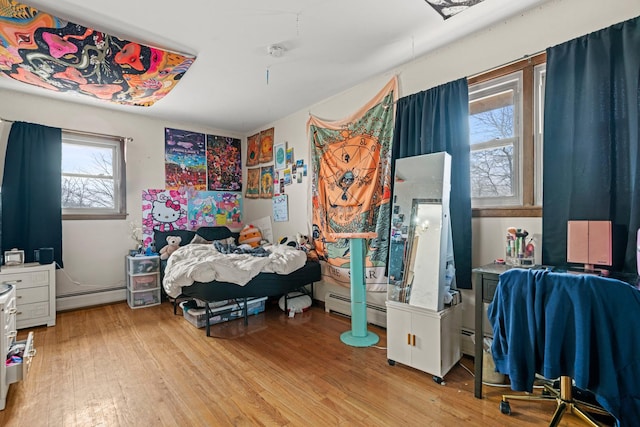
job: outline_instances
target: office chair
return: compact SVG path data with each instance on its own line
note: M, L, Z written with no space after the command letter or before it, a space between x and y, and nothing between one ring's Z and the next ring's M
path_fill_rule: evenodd
M560 378L557 387L545 384L541 395L503 395L499 410L504 414L511 414L510 400L555 401L557 405L549 426L558 426L565 413L572 413L588 425L597 427L602 416L612 416L622 425L636 425L640 412L640 400L635 379L640 378L640 334L629 334L626 327L636 321L640 306L640 290L622 281L590 275L577 275L538 270L511 269L501 274L493 302L489 305L488 316L493 329L492 355L498 372L509 375L512 390L532 392L536 373L546 378Z
M511 411L509 400L548 401L556 401L557 405L556 409L550 422L549 427L557 427L565 413L572 413L589 425L593 427L601 427L588 413L589 412L606 416L613 418L610 413L598 406L579 400L573 398L573 386L571 377L567 376L561 376L559 380L560 389L557 389L548 383L543 384L543 389L542 394L538 395L529 394L523 395L502 395L502 399L500 403L500 410L503 414L510 415Z

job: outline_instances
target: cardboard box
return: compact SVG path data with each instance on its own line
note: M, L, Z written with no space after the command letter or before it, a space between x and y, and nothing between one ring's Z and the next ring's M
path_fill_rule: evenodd
M223 306L215 307L210 304L211 310L211 316L208 324L213 325L231 320L243 318L243 310L244 304L241 299L236 303L231 303ZM184 308L184 303L180 303L182 309L183 307L183 316L190 323L198 328L203 328L206 324L206 308ZM266 297L247 300L247 315L254 315L265 311L265 307Z

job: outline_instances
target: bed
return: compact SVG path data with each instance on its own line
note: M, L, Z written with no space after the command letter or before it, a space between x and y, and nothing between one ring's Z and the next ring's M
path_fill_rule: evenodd
M195 231L187 230L155 231L154 236L155 249L158 253L166 244L166 236L181 236L180 248L171 255L170 259L161 261L161 269L163 288L172 303L175 315L178 300L195 299L205 302L207 318L211 316L210 303L228 300L242 300L244 323L248 323L247 308L247 299L252 298L268 297L284 295L286 312L290 292L299 291L301 295L310 295L313 299L313 283L321 279L321 270L319 262L307 260L304 252L287 247L272 246L266 248L272 253L267 257L275 260L266 261L264 257L244 258L238 268L230 260L242 258L234 255L222 255L214 249L214 242L235 243L238 236L225 226L202 227ZM210 322L205 322L206 335L210 336ZM180 273L186 272L186 276Z

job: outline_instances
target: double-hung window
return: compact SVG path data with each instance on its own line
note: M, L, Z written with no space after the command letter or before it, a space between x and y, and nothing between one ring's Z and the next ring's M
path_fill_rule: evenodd
M63 131L62 136L62 209L63 219L113 219L125 217L126 212L124 142L121 138L106 136Z
M474 216L540 216L542 201L542 145L544 101L545 54L508 65L469 79L470 172L472 205Z

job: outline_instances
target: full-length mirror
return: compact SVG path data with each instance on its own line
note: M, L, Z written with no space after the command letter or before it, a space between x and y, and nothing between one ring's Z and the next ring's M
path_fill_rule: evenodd
M397 160L395 168L393 210L391 225L389 259L389 276L388 299L438 311L444 308L447 281L446 276L448 265L453 264L453 252L449 219L450 157L447 153L435 153L427 155L411 157Z

